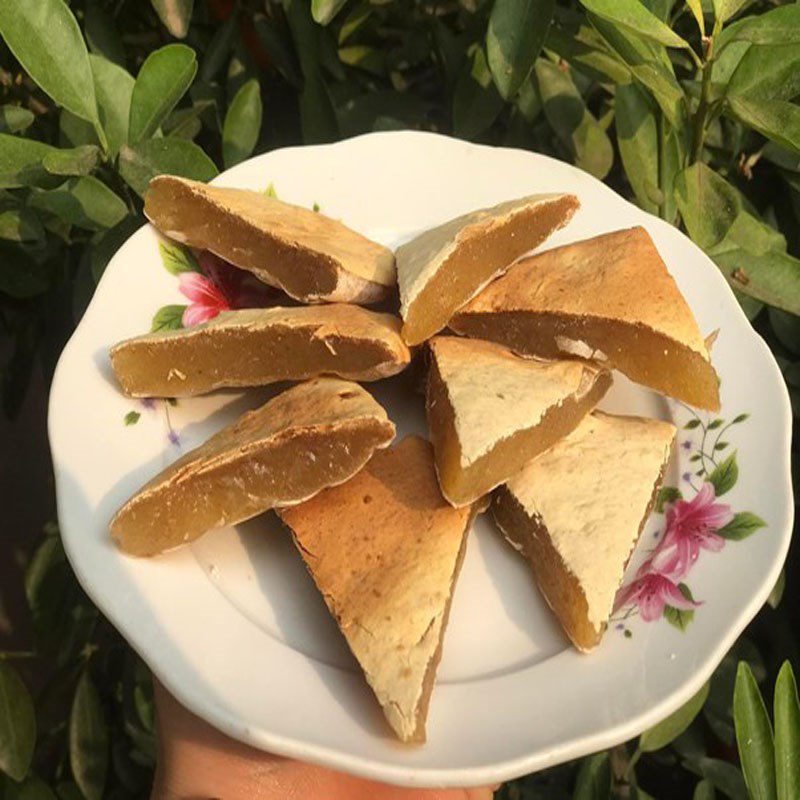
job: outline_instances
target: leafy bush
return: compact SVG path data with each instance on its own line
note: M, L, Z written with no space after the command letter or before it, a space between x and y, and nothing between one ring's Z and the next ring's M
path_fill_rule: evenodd
M6 415L18 413L34 368L49 377L61 348L86 306L111 254L143 220L141 196L151 176L165 171L205 180L254 153L289 144L322 142L373 130L420 128L557 155L598 176L645 209L682 228L713 258L782 365L797 415L800 408L800 161L800 5L748 0L561 0L283 0L72 0L0 0L0 316L5 353L0 393ZM24 582L37 635L35 653L0 656L0 766L8 798L146 797L154 760L152 697L146 668L79 590L53 528L31 556ZM737 643L702 695L637 743L511 783L500 794L509 798L609 797L650 797L638 785L657 786L663 797L732 797L797 798L797 694L788 667L778 680L774 739L752 676L764 680L797 645L784 609L764 615L751 630L768 656L768 670L749 638ZM42 683L34 704L12 661L27 675L32 664ZM745 774L735 768L734 725ZM732 706L736 663L753 664L741 669Z

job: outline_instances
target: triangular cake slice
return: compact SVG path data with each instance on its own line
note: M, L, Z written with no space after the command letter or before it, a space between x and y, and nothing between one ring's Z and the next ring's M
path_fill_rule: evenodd
M520 256L539 245L554 231L565 226L580 204L575 196L566 194L550 194L525 197L466 214L425 232L398 248L396 255L404 339L410 344L420 344L445 327L453 313L471 299L479 290Z
M273 507L300 503L323 489L346 481L367 462L376 449L388 446L396 430L381 406L359 384L332 378L320 378L290 388L254 411L248 412L152 479L118 511L110 524L111 535L124 552L147 557L194 540L211 529L239 523Z
M366 467L346 484L327 490L301 505L278 511L290 530L307 567L353 652L397 737L406 742L424 742L428 709L454 589L464 553L467 533L476 508L453 509L442 496L436 479L430 443L411 435L392 448L375 454Z
M595 359L620 370L633 380L697 407L713 410L719 409L718 378L710 360L710 354L691 311L647 232L639 227L614 232L531 256L515 264L503 277L490 285L451 320L451 327L460 333L501 343L520 353L547 358L576 356Z
M430 343L431 359L427 387L427 414L430 433L435 450L437 471L443 494L455 506L469 504L513 476L533 458L574 429L602 398L611 385L611 375L607 370L573 360L550 362L522 358L493 343L454 337L435 337Z
M529 561L539 588L578 650L589 651L599 643L608 621L627 564L656 499L675 434L675 426L662 421L594 412L569 436L541 455L494 493L492 513L509 543Z
M374 312L348 303L281 308L252 309L223 312L211 321L186 329L154 332L121 342L111 349L110 357L118 381L127 395L137 397L175 397L199 395L219 388L263 385L284 380L301 380L327 374L358 381L376 380L401 372L410 362L410 352L400 336L400 320L393 315Z
M293 298L305 302L340 302L371 303L383 299L396 285L394 257L391 251L321 213L287 203L259 192L214 186L174 176L158 176L151 181L145 200L144 214L166 236L195 248L210 251L237 267L249 271L265 283L282 289Z

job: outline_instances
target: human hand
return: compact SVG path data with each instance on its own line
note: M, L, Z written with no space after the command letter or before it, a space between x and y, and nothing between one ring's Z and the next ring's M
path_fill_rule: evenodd
M156 775L151 800L206 800L213 797L222 800L346 800L492 800L492 790L488 788L444 790L409 789L381 784L314 765L272 755L248 746L227 737L185 709L154 679L154 688L157 718L158 758Z

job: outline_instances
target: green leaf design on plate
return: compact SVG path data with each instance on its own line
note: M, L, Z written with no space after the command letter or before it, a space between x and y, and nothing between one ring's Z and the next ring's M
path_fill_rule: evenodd
M747 511L736 513L732 521L717 531L719 535L727 539L737 541L743 540L762 528L766 526L766 522L757 515L751 512Z
M664 486L659 490L654 508L657 513L663 513L665 506L683 498L681 491L677 487L669 486Z
M742 413L735 417L731 424L739 424L747 420L751 416L747 413Z
M696 418L689 421L684 425L684 429L689 430L695 429L700 426L701 423L699 419Z
M166 330L177 330L183 328L182 318L187 305L174 304L164 306L157 311L153 318L151 326L151 332Z
M718 428L723 424L723 419L717 418L710 422L707 429L710 430L714 430Z
M169 242L159 241L159 251L162 263L165 269L171 274L176 276L184 272L200 272L200 269L194 257L189 250L179 245Z
M129 426L134 425L138 422L141 416L140 412L134 411L129 411L124 417L123 421L125 426Z
M700 690L681 707L659 723L643 733L640 738L639 749L644 752L652 752L667 746L685 731L702 709L709 694L709 686L707 682Z
M672 606L666 605L663 612L664 617L668 622L679 630L684 631L694 618L695 613L695 609L678 609ZM681 583L677 586L686 599L694 601L694 599L688 585Z
M737 453L735 452L718 464L708 477L708 481L714 485L716 497L719 497L725 494L733 488L737 482L739 473L737 461Z

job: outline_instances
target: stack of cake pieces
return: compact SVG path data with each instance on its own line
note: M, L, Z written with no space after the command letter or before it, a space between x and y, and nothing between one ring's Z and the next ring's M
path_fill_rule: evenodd
M540 591L577 649L588 652L602 640L626 566L652 507L671 453L675 428L660 420L605 414L596 408L612 384L612 370L666 395L710 411L719 408L718 380L694 317L645 229L635 227L529 255L569 221L580 205L572 194L532 195L445 221L392 252L333 219L255 192L207 186L169 175L152 180L144 210L159 232L196 250L202 264L211 254L274 288L275 306L229 311L193 328L142 335L111 347L111 362L123 392L132 397L196 396L218 389L292 381L296 384L227 427L153 478L120 509L109 524L113 540L131 555L152 556L272 509L280 516L398 738L410 742L424 741L427 715L453 594L473 518L490 507L500 535L527 560ZM430 441L410 436L392 446L396 428L378 402L358 382L381 380L407 369L416 353L427 365L426 404ZM382 313L361 307L383 301Z

